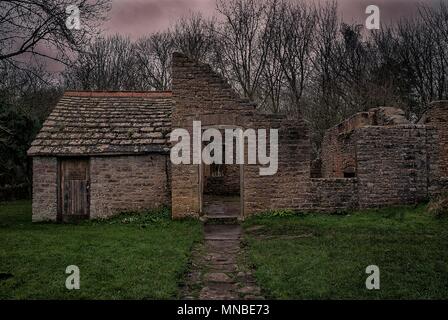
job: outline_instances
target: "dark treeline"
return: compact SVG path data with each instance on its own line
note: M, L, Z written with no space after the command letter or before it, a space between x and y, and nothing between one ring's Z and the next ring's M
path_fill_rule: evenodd
M98 36L98 27L104 19L110 8L109 0L35 0L31 1L15 0L13 1L0 1L0 201L10 199L29 196L31 176L30 162L26 155L27 150L43 122L60 97L63 91L59 75L47 72L47 62L70 65L74 57ZM67 27L68 8L73 5L77 6L83 17L81 30L72 30Z
M217 18L207 19L198 14L183 19L169 30L145 36L135 41L120 35L100 38L91 44L67 70L65 77L69 87L87 90L165 90L170 88L170 61L173 50L183 52L196 59L211 64L214 69L225 77L241 94L257 102L260 108L268 112L282 112L294 116L303 115L310 125L313 133L313 145L316 153L325 130L354 113L378 106L391 106L403 108L411 118L419 118L430 101L448 98L448 5L442 1L436 8L420 5L415 16L382 26L380 30L366 30L363 24L346 24L341 20L336 1L321 5L312 5L307 2L271 0L227 0L217 2Z
M62 93L61 87L57 85L51 85L51 76L39 68L34 67L26 72L15 69L10 71L5 68L0 70L0 76L2 80L0 87L0 201L13 198L27 197L30 191L31 177L30 162L27 158L26 152L45 119L60 97Z
M171 81L170 69L172 52L179 51L210 65L228 80L238 92L258 103L260 109L267 112L285 113L293 117L303 116L310 125L314 155L318 154L320 142L326 129L357 112L380 106L391 106L405 109L410 119L419 119L430 101L448 98L448 6L446 0L433 7L419 5L414 16L387 24L382 24L380 30L366 30L363 22L348 24L343 22L336 1L318 5L302 1L262 0L218 0L216 18L207 18L195 13L178 21L170 29L144 36L134 41L122 35L86 37L73 53L65 62L67 66L63 74L63 83L59 88L87 90L169 90ZM36 121L36 126L25 125L33 130L23 130L26 138L14 142L20 150L20 159L13 159L14 152L8 132L13 124L6 119L21 119L7 112L18 112L6 104L1 104L0 140L2 148L11 149L7 163L24 162L23 154L42 120L60 93L54 86L43 82L34 77L27 72L32 89L25 94L21 93L12 105L21 105L27 121ZM1 167L1 183L5 183L7 169ZM4 80L16 72L5 71ZM2 90L12 92L11 86L5 85Z

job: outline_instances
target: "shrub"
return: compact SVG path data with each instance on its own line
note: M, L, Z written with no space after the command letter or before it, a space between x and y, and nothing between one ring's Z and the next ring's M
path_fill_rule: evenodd
M289 209L279 209L277 210L273 210L265 212L259 215L259 216L266 217L287 217L297 215L299 214L293 210Z
M431 200L428 206L428 212L436 217L440 218L443 217L448 217L448 193L445 193Z
M101 219L94 221L90 221L93 223L121 224L127 224L138 225L144 227L156 224L161 226L169 224L171 221L171 212L169 208L165 207L160 207L160 208L149 210L133 211L123 212L120 214L109 218Z

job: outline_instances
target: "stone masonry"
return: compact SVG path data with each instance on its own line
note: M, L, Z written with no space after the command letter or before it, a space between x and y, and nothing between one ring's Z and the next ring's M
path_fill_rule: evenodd
M312 179L314 208L320 211L333 210L360 208L370 208L418 203L440 193L448 190L444 171L447 152L444 148L446 139L447 103L438 102L431 105L420 124L412 124L404 118L404 114L401 110L392 108L378 108L357 114L327 131L323 142L321 154L321 179ZM349 173L351 179L344 179L346 183L337 180L346 177ZM332 195L326 195L329 187Z
M57 217L57 183L58 179L57 174L57 159L54 157L35 157L33 160L33 198L32 207L33 217L32 215L33 222L44 221L55 221Z
M154 155L130 156L104 157L92 157L90 161L91 182L90 193L91 202L90 215L93 218L102 218L126 211L147 209L170 205L169 174L169 169L170 164L168 156L156 154Z
M357 170L359 201L359 208L367 208L398 205L403 204L416 204L428 198L428 187L427 183L428 175L427 132L425 126L413 125L405 125L403 126L381 127L371 127L363 128L357 131Z
M279 129L279 170L275 176L259 176L259 165L244 165L242 181L244 212L245 216L270 209L283 208L302 208L306 205L309 188L308 182L310 174L309 162L310 158L310 143L307 128L303 121L289 120L284 116L260 114L255 109L255 105L249 101L239 97L230 86L208 66L191 60L182 54L175 54L173 58L173 98L175 102L175 110L172 117L172 129L179 128L187 129L191 136L193 121L201 121L202 126L224 126L257 129L264 128L268 130L272 128ZM199 184L200 176L199 165L176 165L172 167L172 209L174 218L189 216L200 217L201 188Z
M429 194L432 196L436 196L442 193L448 192L448 111L448 101L436 101L431 103L430 107L422 118L419 123L426 126L428 134L428 154L430 158L429 177Z
M76 159L87 159L89 176L87 201L90 218L102 218L124 211L156 208L163 205L168 207L171 201L169 148L168 140L171 129L171 115L173 105L170 92L79 92L67 91L47 119L28 152L33 158L33 221L58 220L61 216L62 207L60 194L61 168L60 164L65 158L76 163ZM72 190L64 196L73 198L72 205L79 197L71 195L78 190Z
M124 211L156 208L163 205L171 205L173 218L193 217L198 218L203 214L203 193L241 195L242 218L267 210L288 209L306 211L331 212L374 207L413 204L448 191L448 101L433 102L418 124L409 123L401 109L383 107L356 114L327 131L323 140L320 158L311 160L310 130L303 119L290 119L284 115L263 114L257 110L255 104L239 96L228 83L208 66L177 53L173 57L172 75L172 91L160 92L79 92L67 91L47 119L28 152L33 158L33 221L57 220L61 210L59 193L61 177L60 159L88 159L89 175L88 201L90 218L102 218ZM201 127L255 129L279 129L278 172L272 176L260 176L260 164L246 164L229 168L227 178L211 177L203 173L206 168L200 165L171 165L169 155L171 144L169 140L171 129L182 128L192 134L193 121L201 121ZM245 147L247 161L247 139Z

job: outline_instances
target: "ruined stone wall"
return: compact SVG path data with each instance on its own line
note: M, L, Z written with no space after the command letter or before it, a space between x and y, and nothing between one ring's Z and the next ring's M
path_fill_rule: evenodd
M278 170L276 174L272 176L260 176L259 171L260 165L244 165L244 204L245 212L249 214L262 212L267 210L286 209L303 210L309 207L310 156L311 149L308 129L302 120L287 120L280 116L260 116L253 118L251 126L259 128L277 128L279 136L278 147Z
M175 111L173 115L173 128L185 128L192 134L193 120L200 120L203 126L225 126L259 129L279 128L279 155L278 172L273 176L260 176L259 165L243 165L243 191L244 212L246 216L268 210L285 209L325 211L334 211L416 203L427 198L432 180L439 185L445 184L439 174L444 170L444 165L443 136L440 148L430 146L438 139L428 126L410 125L402 110L382 107L357 114L327 132L322 147L320 176L318 171L319 165L313 166L313 177L323 177L319 179L311 178L310 140L307 127L302 120L290 121L286 117L260 114L250 102L239 97L226 82L213 72L210 67L190 60L184 56L175 53L173 64L173 96L175 103ZM173 217L200 216L201 194L199 164L172 166L172 201ZM352 174L357 178L346 178Z
M356 144L353 138L352 134L355 129L371 124L373 121L372 113L368 112L362 112L355 115L326 131L321 148L321 163L322 177L325 178L344 178L344 170L356 168Z
M322 162L321 169L321 176L332 178L352 177L356 175L356 140L352 135L356 129L368 126L392 126L409 124L409 122L405 117L404 111L400 109L388 107L371 108L369 111L357 113L339 124L326 131L321 148L321 158Z
M369 208L417 203L428 198L428 169L427 134L425 126L419 125L385 126L373 126L362 128L356 130L357 165L359 202L360 208Z
M44 221L57 221L57 176L58 170L57 159L54 157L33 157L33 190L32 213L32 218L33 222Z
M238 125L244 123L243 118L245 113L251 114L254 110L254 106L240 99L228 84L211 70L209 66L195 62L180 54L174 53L172 71L173 77L172 83L173 99L175 103L175 110L172 116L172 129L181 128L187 130L192 138L193 130L193 121L197 120L202 122L202 126L213 125ZM172 165L172 212L173 218L179 218L187 216L199 217L201 194L199 164L182 165ZM193 142L191 138L190 144L192 150ZM191 164L193 156L191 152Z
M448 194L448 176L443 176L444 156L440 153L444 152L439 140L441 129L431 126L426 126L427 130L427 146L429 166L428 169L428 193L430 198L436 197L442 194Z
M310 202L310 210L318 212L325 212L332 213L356 209L359 205L358 192L358 182L356 178L322 178L318 179L311 179Z
M431 159L429 176L430 182L430 195L435 196L441 193L448 192L448 101L437 101L432 103L427 111L422 118L419 123L426 125L429 133L431 129L431 134L428 134L428 151L429 149Z
M279 172L274 176L259 176L259 165L245 165L243 177L244 189L243 199L245 216L270 209L301 207L305 204L308 196L308 191L310 171L310 145L307 128L302 121L287 121L285 117L271 116L258 114L255 110L255 105L245 99L241 99L225 81L211 70L209 66L195 62L180 54L173 54L173 98L175 102L175 110L173 114L172 127L187 129L192 135L192 128L193 120L200 120L203 126L209 126L224 125L236 127L257 129L262 128L279 128ZM199 165L182 165L172 166L172 209L174 218L186 216L199 216L200 208Z
M349 172L355 173L356 167L356 144L352 135L353 131L347 131L339 132L337 127L329 130L326 134L322 143L321 156L322 165L321 163L322 177L325 178L344 178L344 172Z
M105 157L91 157L90 162L90 218L104 218L125 211L148 209L152 209L165 205L170 206L169 171L170 162L167 155L156 154L152 155L123 156Z
M439 171L440 177L448 177L448 101L433 102L428 113L429 119L431 119L430 125L438 130L438 134L439 162Z

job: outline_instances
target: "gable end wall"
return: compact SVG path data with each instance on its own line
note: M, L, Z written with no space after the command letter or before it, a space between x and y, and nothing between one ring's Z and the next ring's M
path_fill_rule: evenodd
M310 144L307 128L302 120L288 121L285 117L259 114L255 109L255 105L247 100L240 98L226 82L206 65L195 62L180 54L175 54L173 58L173 98L175 102L175 110L173 114L172 127L186 129L192 135L192 125L194 120L199 120L203 126L225 125L241 127L242 129L279 128L279 172L273 176L259 176L259 165L244 165L243 182L244 212L246 216L254 213L272 209L301 208L307 205L309 195L310 157ZM172 209L174 218L189 216L199 217L200 211L199 165L182 165L172 165Z

